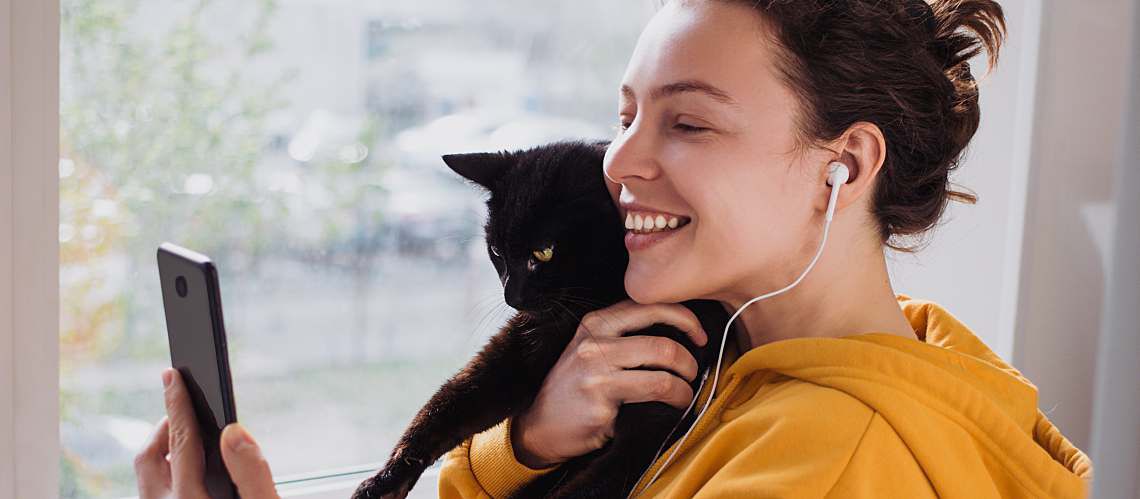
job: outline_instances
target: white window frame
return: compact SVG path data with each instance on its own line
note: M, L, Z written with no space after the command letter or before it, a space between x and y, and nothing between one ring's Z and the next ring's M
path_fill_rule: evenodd
M59 18L59 0L0 0L0 71L0 367L4 374L0 378L0 497L28 498L55 497L59 494L59 323L58 288Z

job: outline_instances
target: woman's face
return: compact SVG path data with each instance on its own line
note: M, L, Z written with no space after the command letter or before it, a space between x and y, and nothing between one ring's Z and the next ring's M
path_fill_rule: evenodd
M632 246L624 286L634 300L641 303L675 302L696 298L736 301L787 284L799 273L818 241L821 222L819 199L826 201L825 166L834 157L825 150L810 148L797 153L795 116L798 101L779 77L775 48L759 15L746 6L714 1L672 2L660 10L642 32L624 76L619 103L621 127L606 153L604 171L624 220L628 213L661 212L680 216L681 225L649 247Z

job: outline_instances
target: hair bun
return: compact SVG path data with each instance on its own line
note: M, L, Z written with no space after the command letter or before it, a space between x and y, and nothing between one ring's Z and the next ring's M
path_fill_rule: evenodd
M932 15L926 24L933 27L931 44L932 52L941 61L943 70L950 76L959 76L972 78L969 71L968 60L977 55L984 49L988 56L988 65L987 74L996 64L1006 30L1003 9L995 0L934 0L928 4ZM958 68L965 65L964 70Z
M980 120L977 81L972 73L969 61L983 50L987 52L987 75L996 64L1006 29L1002 7L995 0L933 0L928 4L932 14L927 24L933 26L933 38L929 44L931 54L935 57L953 88L949 101L950 114L947 127L953 140L964 148L976 131Z

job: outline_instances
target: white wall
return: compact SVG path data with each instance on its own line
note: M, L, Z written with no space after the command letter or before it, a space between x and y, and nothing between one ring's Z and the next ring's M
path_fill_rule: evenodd
M1096 354L1100 335L1111 220L1109 207L1113 194L1113 173L1121 148L1124 102L1131 69L1132 10L1136 0L1100 0L1079 2L1053 0L1045 1L1032 161L1033 173L1029 191L1014 362L1040 389L1040 406L1078 447L1089 450Z
M1140 367L1135 358L1140 349L1140 228L1135 218L1140 212L1140 195L1134 186L1140 185L1140 65L1140 8L1133 7L1131 67L1129 102L1124 113L1124 127L1115 176L1113 218L1121 222L1115 225L1101 333L1096 363L1096 386L1093 415L1091 451L1095 467L1094 496L1106 498L1140 497L1140 425Z

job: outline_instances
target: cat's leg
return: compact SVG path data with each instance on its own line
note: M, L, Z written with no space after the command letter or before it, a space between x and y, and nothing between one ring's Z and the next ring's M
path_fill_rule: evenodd
M493 426L532 400L542 381L533 379L533 366L538 360L505 331L492 338L488 345L457 374L447 381L419 411L400 439L384 468L361 484L353 495L353 499L373 499L393 497L404 497L425 469L445 453L470 436Z
M614 438L598 457L590 461L584 469L561 482L549 497L561 499L582 498L625 498L636 484L641 475L651 464L658 450L680 417L683 412L659 401L624 405L619 411L615 424ZM685 431L681 427L678 432Z

